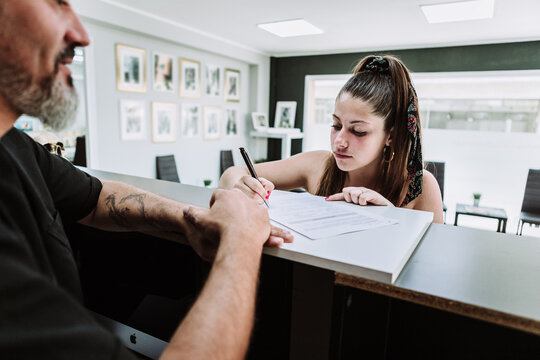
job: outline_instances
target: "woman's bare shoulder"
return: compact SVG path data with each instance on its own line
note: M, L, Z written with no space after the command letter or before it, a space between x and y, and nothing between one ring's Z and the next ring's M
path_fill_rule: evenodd
M319 150L315 151L311 151L300 154L298 161L298 166L303 168L303 173L306 174L305 181L307 188L308 192L314 193L318 186L321 177L326 167L327 161L332 153L328 151Z
M310 189L318 180L323 171L328 157L330 153L326 151L312 151L308 152L300 153L285 159L263 163L255 165L256 170L258 175L274 183L277 189L290 189L298 187L306 187Z
M442 198L438 183L436 179L433 174L426 170L423 171L423 176L422 193L418 196L414 209L429 211L434 212L434 217L433 221L439 223L443 223L442 204Z
M322 150L318 150L314 151L311 151L303 153L303 160L307 166L308 166L312 169L317 169L321 172L325 167L327 161L331 155L331 152Z
M313 151L309 151L301 153L300 155L304 156L305 158L309 158L314 160L319 159L324 159L328 158L331 154L331 152L324 150L317 150Z
M296 166L304 168L313 169L318 167L313 165L317 164L322 165L319 167L324 167L328 158L331 154L329 151L318 150L314 151L310 151L297 154L287 159L287 162Z
M427 170L423 169L423 189L432 190L439 190L440 193L440 191L438 183L435 177L432 173Z

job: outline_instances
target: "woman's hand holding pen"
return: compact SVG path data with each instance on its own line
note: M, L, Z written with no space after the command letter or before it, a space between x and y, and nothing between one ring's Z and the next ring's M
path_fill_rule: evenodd
M240 190L244 193L249 197L253 199L262 204L264 199L268 199L271 193L274 189L274 184L264 178L260 177L258 180L251 176L245 175L240 178L234 185L234 187Z
M334 194L326 198L327 201L344 201L361 205L365 205L372 204L370 205L390 206L394 206L391 202L375 191L364 187L344 187L341 193Z

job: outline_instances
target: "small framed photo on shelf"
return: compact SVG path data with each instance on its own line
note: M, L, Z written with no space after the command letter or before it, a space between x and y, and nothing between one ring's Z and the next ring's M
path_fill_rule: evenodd
M143 140L146 136L146 109L145 102L137 100L120 100L120 118L121 140L126 141Z
M192 138L200 136L201 112L201 106L198 104L181 104L181 116L182 136Z
M179 62L180 82L180 96L190 98L199 98L201 94L200 67L200 62L192 60L186 59L181 58Z
M221 78L222 76L222 72L220 66L207 64L206 67L205 75L206 90L206 94L212 96L221 96L222 82Z
M204 115L203 136L205 140L214 140L220 138L220 129L221 113L221 109L218 107L204 106Z
M296 107L297 103L294 101L278 101L276 104L275 120L274 125L275 128L294 128L295 120Z
M237 110L235 109L226 109L226 126L225 135L227 136L231 136L236 135L238 134L238 130L237 128L238 124L237 117Z
M224 74L224 84L225 100L231 102L240 102L240 71L231 69L225 69Z
M268 119L266 113L256 112L252 112L251 117L252 115L252 120L253 128L257 131L263 131L267 130L269 126Z
M118 91L136 92L142 93L146 92L146 51L143 49L133 47L120 44L116 44L116 58L117 80L117 87Z
M176 141L176 118L177 105L174 103L170 103L152 102L152 142L172 142Z
M159 91L172 92L174 91L173 82L173 57L169 55L155 52L153 55L153 91Z

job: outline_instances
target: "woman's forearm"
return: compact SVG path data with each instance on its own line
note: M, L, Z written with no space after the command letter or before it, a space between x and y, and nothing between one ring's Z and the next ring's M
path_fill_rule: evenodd
M242 176L249 175L247 168L238 166L234 166L228 168L223 174L220 179L219 184L219 188L228 189L232 189L234 186Z

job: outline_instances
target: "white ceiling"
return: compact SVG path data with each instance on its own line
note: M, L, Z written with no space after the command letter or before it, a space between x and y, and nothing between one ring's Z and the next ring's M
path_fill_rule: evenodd
M495 15L493 19L428 25L418 5L448 2L448 0L240 0L199 0L189 1L167 0L100 0L108 4L122 7L126 11L132 11L185 28L266 55L281 56L417 48L536 40L540 40L540 0L495 0ZM255 24L302 17L323 30L325 34L287 38L280 38L258 28Z

